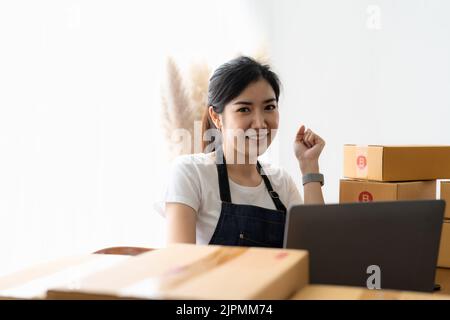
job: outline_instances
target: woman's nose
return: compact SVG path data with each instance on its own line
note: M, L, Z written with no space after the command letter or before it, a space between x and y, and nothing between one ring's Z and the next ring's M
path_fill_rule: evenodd
M264 116L265 115L259 114L255 114L252 123L252 128L260 128L264 129L267 128L267 122Z

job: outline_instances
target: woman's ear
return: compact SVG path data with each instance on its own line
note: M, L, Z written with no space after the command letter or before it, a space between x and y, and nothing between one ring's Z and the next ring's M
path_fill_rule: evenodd
M222 125L221 126L221 122L219 114L215 112L213 106L209 106L208 111L209 111L209 115L211 119L216 127L216 128L220 130Z

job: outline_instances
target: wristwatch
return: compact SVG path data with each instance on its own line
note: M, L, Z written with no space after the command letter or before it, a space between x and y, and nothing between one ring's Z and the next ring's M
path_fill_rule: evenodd
M302 176L303 185L304 185L310 182L320 182L321 186L325 185L324 184L324 175L319 173L309 173Z

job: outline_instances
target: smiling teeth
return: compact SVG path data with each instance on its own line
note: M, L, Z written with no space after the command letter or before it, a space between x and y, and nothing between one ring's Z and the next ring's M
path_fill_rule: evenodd
M246 136L246 138L248 138L252 140L261 140L267 137L267 135L262 135L258 136L256 135L252 135L250 136Z

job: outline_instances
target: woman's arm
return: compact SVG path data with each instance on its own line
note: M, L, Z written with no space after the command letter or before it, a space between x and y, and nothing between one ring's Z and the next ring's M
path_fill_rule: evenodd
M304 187L304 203L307 204L324 204L324 200L322 192L321 185L319 182L309 182L311 183L307 183Z
M304 185L304 204L324 204L324 200L322 192L322 187L320 182L309 182ZM320 173L318 163L313 163L309 165L304 163L301 167L301 171L303 175L310 173Z
M302 125L298 131L294 143L294 151L299 163L302 175L310 173L320 173L319 168L319 157L325 145L325 141L321 137L314 133L309 129L305 131L305 126ZM320 182L310 182L304 185L304 204L324 204L324 200Z
M167 244L178 243L187 243L196 244L196 213L194 209L189 206L179 203L166 203L166 210L167 232Z

